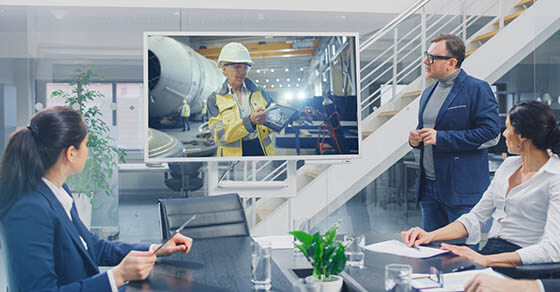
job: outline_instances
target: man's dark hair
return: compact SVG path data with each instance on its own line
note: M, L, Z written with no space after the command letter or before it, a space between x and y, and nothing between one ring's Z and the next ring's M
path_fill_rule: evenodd
M440 34L431 40L431 43L436 43L440 41L445 40L446 44L446 48L450 57L457 59L456 68L460 68L465 58L465 46L463 40L455 35L449 34Z

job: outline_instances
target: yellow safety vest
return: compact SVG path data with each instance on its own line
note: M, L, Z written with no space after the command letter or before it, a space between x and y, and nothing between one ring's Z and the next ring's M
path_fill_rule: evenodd
M190 117L190 105L186 103L183 105L182 112L182 117Z
M215 139L219 145L217 152L217 157L228 156L242 156L242 138L249 134L243 123L238 105L234 97L229 94L222 95L216 92L216 104L219 110L218 116L209 118L209 127ZM270 135L271 131L268 127L261 125L256 125L257 135L264 153L267 156L275 155L275 150ZM260 88L250 94L249 101L253 111L260 107L265 108L268 104L262 93Z

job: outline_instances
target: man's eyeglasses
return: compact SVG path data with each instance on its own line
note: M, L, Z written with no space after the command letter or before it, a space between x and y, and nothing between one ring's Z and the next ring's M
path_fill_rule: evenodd
M455 57L449 56L442 56L429 54L426 50L425 55L427 59L429 64L433 64L436 59L440 59L447 60Z
M229 66L236 70L237 71L245 71L249 72L251 67L252 66L246 63L229 63L224 65L225 66Z

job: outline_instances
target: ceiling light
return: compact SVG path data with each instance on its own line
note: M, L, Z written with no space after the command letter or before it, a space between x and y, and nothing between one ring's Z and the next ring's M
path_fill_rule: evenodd
M287 87L291 87L291 85L289 84L287 84Z
M296 87L299 87L299 84L296 84Z
M257 68L256 73L260 73L260 69L258 69Z
M278 78L277 77L276 82L280 82L280 79Z
M271 88L274 88L274 85L271 85Z
M301 80L301 78L297 78L297 81L300 82Z
M274 69L270 69L270 72L273 73L274 71Z
M266 79L265 82L268 83L269 81L269 79Z
M287 78L286 81L289 82L290 82L290 78Z
M303 71L304 70L303 67L300 67L300 71Z
M279 87L282 88L282 84L280 84Z
M289 69L287 68L285 68L285 72L289 72Z
M255 83L259 83L259 80L258 79L254 80L257 82Z

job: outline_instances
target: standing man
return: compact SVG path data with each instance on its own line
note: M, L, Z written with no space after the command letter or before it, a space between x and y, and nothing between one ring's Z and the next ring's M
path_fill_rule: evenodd
M223 46L218 59L218 65L227 79L220 90L208 98L207 105L209 116L209 128L218 145L217 156L267 156L276 154L271 138L271 130L262 124L266 121L267 112L266 107L273 102L269 94L251 81L246 76L253 62L246 47L240 43L233 42Z
M183 126L183 132L187 131L186 130L190 131L189 119L190 115L190 106L185 100L181 109L181 115Z
M455 35L442 34L432 40L424 61L426 68L427 76L438 81L423 91L420 102L417 130L410 131L409 142L412 147L419 148L421 152L416 197L421 203L424 229L429 232L444 226L454 221L463 214L468 213L479 200L489 184L488 152L486 148L493 146L498 142L500 133L500 122L497 109L497 103L489 83L468 75L460 68L465 56L465 47L463 41Z

